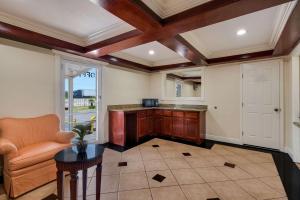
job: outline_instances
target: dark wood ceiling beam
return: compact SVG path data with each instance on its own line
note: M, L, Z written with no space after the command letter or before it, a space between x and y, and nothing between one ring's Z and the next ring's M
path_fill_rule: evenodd
M98 0L99 4L105 9L127 22L135 25L135 27L141 30L143 28L146 32L143 34L127 39L118 42L98 49L97 54L101 56L150 42L158 40L162 40L174 37L179 34L185 32L210 25L261 10L282 4L294 0L221 0L214 0L178 14L172 17L163 20L163 26L160 25L152 26L148 23L160 24L152 14L147 13L147 11L142 9L139 5L134 3L136 1L119 0L121 1L111 0ZM143 18L139 17L144 15L148 17ZM149 27L146 31L144 26ZM117 3L118 5L114 7Z
M153 16L142 9L133 1L129 0L95 0L96 1L92 1L114 15L118 17L141 31L146 32L154 29L161 28L161 26L160 22L156 20Z
M188 68L192 67L196 67L196 65L194 63L190 62L186 62L184 63L180 63L174 64L164 65L152 67L151 71L153 72L165 70L176 69Z
M117 42L124 41L122 40L128 39L133 37L138 36L142 34L142 32L136 29L131 31L130 31L116 36L99 42L92 44L88 46L86 46L86 50L87 52L107 46L111 45Z
M104 60L109 63L113 65L124 67L130 69L138 70L140 71L149 72L151 71L151 67L138 63L127 60L113 56L109 55L104 55L106 56L102 56L101 59Z
M186 58L195 64L201 65L205 65L207 64L206 59L206 57L202 54L180 35L176 35L175 37L170 37L172 38L158 40L160 43L176 52L180 55Z
M2 22L0 22L0 37L1 37L14 40L25 43L42 47L49 49L54 49L69 52L78 52L83 53L87 51L84 47L68 42L48 36L28 30Z
M254 60L258 59L269 58L273 56L273 50L269 50L265 51L257 52L243 54L230 56L224 57L215 58L207 59L208 64L209 66L214 65L227 63L231 63L238 62Z
M276 45L273 54L276 56L285 55L290 54L300 41L300 1L298 1L287 22L284 28Z

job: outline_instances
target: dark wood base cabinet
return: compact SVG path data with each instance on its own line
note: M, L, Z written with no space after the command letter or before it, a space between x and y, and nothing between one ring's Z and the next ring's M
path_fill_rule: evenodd
M125 111L110 111L109 116L109 138L111 143L123 146L131 146L135 144L138 144L141 139L146 136L164 136L173 137L193 142L200 144L205 138L205 133L206 129L205 127L206 121L205 117L206 111L190 111L159 109L148 109L146 110L140 110L127 112Z

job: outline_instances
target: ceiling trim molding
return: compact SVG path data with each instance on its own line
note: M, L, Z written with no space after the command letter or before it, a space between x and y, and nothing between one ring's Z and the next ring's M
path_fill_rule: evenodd
M149 66L153 66L153 62L148 61L144 59L136 57L125 52L117 52L110 54L112 56L127 60L134 62L135 62L145 65Z
M9 24L32 31L45 35L52 37L69 42L79 45L83 46L85 44L84 39L83 39L72 34L67 33L60 31L54 29L38 23L16 17L12 15L0 11L0 21Z
M98 42L102 41L124 33L127 32L134 30L135 28L125 22L125 23L121 21L116 23L115 23L108 26L103 29L92 34L91 34L84 39L84 45L86 46L91 45Z
M278 15L275 23L274 26L273 30L272 35L269 42L270 47L273 48L275 47L284 28L295 6L297 1L291 1L293 2L289 2L281 8L279 15Z

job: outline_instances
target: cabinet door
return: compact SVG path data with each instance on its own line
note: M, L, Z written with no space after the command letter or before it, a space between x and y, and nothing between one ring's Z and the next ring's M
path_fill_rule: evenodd
M182 117L173 117L172 122L173 134L171 134L177 137L184 137L184 130L185 132L184 127L185 127L184 124L184 118Z
M154 131L153 122L153 117L151 116L149 117L148 118L148 132L147 130L148 135L152 135Z
M162 117L158 116L156 116L154 120L154 125L153 123L154 129L154 133L157 134L161 134L162 132Z
M162 119L162 134L167 135L172 135L172 117L163 116Z
M147 134L148 126L148 122L147 117L140 117L138 120L138 136L141 137L145 136Z
M198 138L199 136L199 120L197 119L186 118L185 121L185 132L184 136L185 138L194 140Z

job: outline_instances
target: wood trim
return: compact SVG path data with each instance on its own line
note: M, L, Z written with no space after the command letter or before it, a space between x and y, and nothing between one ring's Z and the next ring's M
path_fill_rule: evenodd
M298 1L287 22L276 45L274 50L273 55L277 56L290 54L300 41L300 1Z
M105 46L111 45L117 42L134 37L142 34L142 32L136 29L131 31L130 31L116 36L99 42L92 44L88 46L86 46L86 52L93 51L93 50L101 48Z
M185 77L177 75L172 73L168 73L167 76L167 77L180 79L183 80L188 80L201 79L201 76L189 77Z
M167 38L169 39L158 40L160 43L176 52L180 55L186 58L195 64L200 64L205 65L207 64L206 59L206 57L202 54L194 47L180 35L176 35L175 37Z
M106 55L101 57L101 59L102 59L109 63L113 65L115 65L131 69L140 70L138 71L150 72L152 67L148 66L134 62L120 58L113 56L109 55Z
M264 51L249 53L243 54L230 56L224 57L207 59L208 65L212 65L228 63L239 62L252 60L259 59L268 58L273 56L273 50L266 50L268 51Z
M0 36L4 38L10 39L21 42L41 47L49 49L54 49L69 52L78 52L82 53L85 52L85 48L81 46L68 42L48 36L28 30L2 22L0 22Z
M144 10L139 7L134 1L122 0L96 0L92 2L94 2L99 6L116 16L133 26L140 30L141 31L145 32L151 30L159 28L161 28L161 26L160 22L156 20L153 16Z
M151 68L151 71L154 72L163 70L167 70L181 68L196 67L196 65L194 63L190 62L186 62L184 63L180 63L167 65L155 66Z

